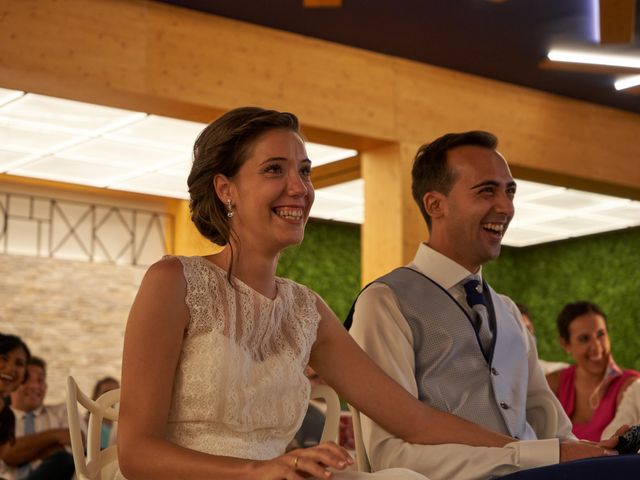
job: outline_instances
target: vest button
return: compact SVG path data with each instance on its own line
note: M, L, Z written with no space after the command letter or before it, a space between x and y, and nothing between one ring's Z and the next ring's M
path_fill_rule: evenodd
M498 371L494 368L492 366L491 371L491 372L494 376L498 376L499 375Z
M508 404L504 402L500 402L500 404L499 404L501 408L506 410L509 409L509 405Z

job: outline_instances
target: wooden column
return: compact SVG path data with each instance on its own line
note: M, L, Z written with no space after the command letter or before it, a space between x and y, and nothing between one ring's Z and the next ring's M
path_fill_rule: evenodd
M419 243L428 239L428 231L417 206L411 196L411 169L415 153L419 145L407 144L390 144L361 152L362 173L365 183L365 221L362 227L362 284L364 285L394 268L409 262L414 256Z

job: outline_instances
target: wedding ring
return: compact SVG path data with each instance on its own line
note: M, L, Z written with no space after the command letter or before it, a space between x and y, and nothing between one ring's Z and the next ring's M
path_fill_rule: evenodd
M299 457L295 457L294 462L294 468L297 468L298 466Z

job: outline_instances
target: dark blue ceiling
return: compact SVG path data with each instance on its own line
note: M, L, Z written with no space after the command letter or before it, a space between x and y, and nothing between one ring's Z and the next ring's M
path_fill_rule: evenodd
M614 91L613 83L616 77L611 75L542 69L538 66L551 46L573 44L598 46L594 41L593 15L595 0L509 0L498 2L487 0L343 0L341 8L304 8L302 0L161 0L166 3L356 47L436 65L634 112L640 113L640 95ZM636 52L640 59L640 34L636 34L636 43L612 48L620 52ZM637 11L636 27L640 26L640 7Z

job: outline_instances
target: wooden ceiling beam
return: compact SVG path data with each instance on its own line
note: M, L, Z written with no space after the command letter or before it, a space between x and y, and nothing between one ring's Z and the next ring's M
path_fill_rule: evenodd
M604 44L627 43L633 43L635 34L636 0L599 0L600 18L600 43Z
M340 8L342 5L342 0L303 0L303 6L306 8Z
M322 188L350 181L355 180L361 177L361 164L359 155L347 159L319 166L312 169L312 181L315 189Z

